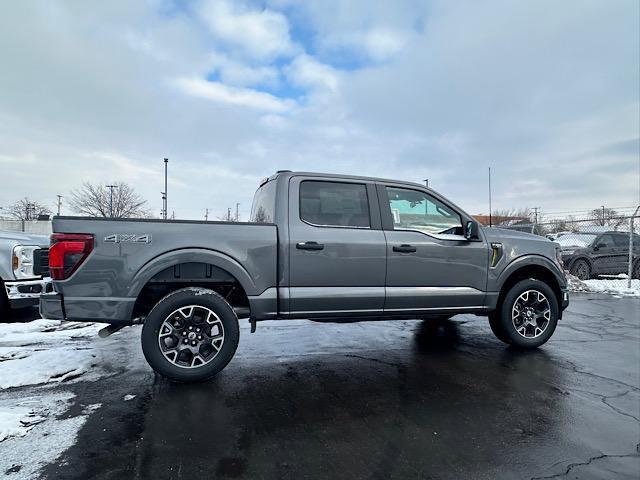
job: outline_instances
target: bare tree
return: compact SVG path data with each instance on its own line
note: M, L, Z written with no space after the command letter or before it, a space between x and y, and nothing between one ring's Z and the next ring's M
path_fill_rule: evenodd
M71 192L70 206L76 212L87 216L98 217L131 218L150 217L150 213L146 208L147 201L142 198L131 186L124 182L117 182L109 188L103 184L92 184L86 181L81 188Z
M5 209L9 216L18 220L36 220L41 215L49 215L52 213L50 209L44 205L38 202L25 197Z
M592 210L590 217L594 219L597 225L605 226L606 225L613 225L618 223L616 218L619 214L616 210L609 208L597 208L597 209Z
M531 212L529 208L514 208L510 209L494 210L492 214L492 219L494 224L498 225L504 222L519 223L527 223L531 222Z

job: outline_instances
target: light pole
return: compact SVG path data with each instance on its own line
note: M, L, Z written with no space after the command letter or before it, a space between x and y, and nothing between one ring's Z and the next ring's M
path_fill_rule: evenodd
M239 220L239 207L240 203L236 203L236 210L235 221L238 222Z
M489 225L491 228L492 224L492 203L491 182L491 169L492 168L488 167L488 173L489 201Z
M61 199L64 197L61 195L57 195L58 200L57 205L57 216L60 216L61 210Z
M425 183L425 185L428 189L429 187L429 179L425 179L423 180Z
M110 199L109 216L112 217L113 217L113 189L119 187L116 185L106 185L106 187L110 189Z

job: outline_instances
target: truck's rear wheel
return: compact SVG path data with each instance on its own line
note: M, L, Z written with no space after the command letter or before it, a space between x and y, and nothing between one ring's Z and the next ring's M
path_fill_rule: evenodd
M559 313L559 308L557 298L549 285L537 279L526 279L515 284L506 294L500 308L500 326L506 338L511 345L521 348L536 348L547 342L556 329Z
M232 308L223 297L211 290L200 288L184 288L168 295L157 303L146 318L143 326L141 342L144 355L151 367L158 373L172 380L182 382L193 382L206 380L214 376L227 365L235 353L239 339L238 320Z

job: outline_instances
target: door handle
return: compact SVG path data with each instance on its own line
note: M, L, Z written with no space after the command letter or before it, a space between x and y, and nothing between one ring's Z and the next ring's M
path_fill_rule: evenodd
M407 244L403 244L399 246L393 246L393 250L394 252L407 253L415 253L416 251L416 247Z
M314 250L316 251L325 249L324 248L324 244L320 244L314 241L309 241L305 242L301 242L296 244L296 248L302 250Z

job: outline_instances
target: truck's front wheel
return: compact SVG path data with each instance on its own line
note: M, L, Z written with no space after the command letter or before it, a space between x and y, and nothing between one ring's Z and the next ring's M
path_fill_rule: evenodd
M556 329L559 313L558 301L551 287L542 281L535 279L525 279L512 286L506 294L500 308L500 318L499 331L505 337L500 339L520 348L536 348L547 342Z
M168 295L158 302L146 318L143 326L141 339L143 352L150 366L158 373L172 380L182 382L194 382L209 379L222 370L234 356L239 340L238 320L232 308L223 297L211 290L200 288L184 288Z

